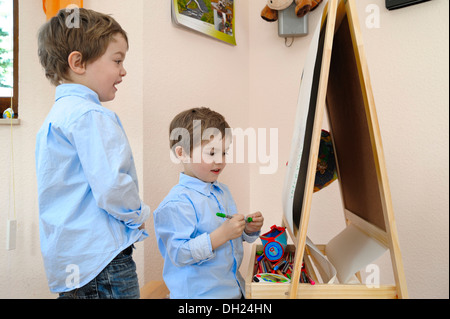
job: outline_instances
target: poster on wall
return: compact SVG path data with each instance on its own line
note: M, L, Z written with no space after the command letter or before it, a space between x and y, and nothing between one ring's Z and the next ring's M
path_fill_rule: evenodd
M172 20L174 24L194 30L230 44L236 46L235 34L234 0L172 0Z

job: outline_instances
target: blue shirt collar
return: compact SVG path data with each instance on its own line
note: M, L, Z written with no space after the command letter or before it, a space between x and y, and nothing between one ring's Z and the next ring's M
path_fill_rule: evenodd
M221 184L216 181L212 183L206 182L194 177L192 177L183 173L180 173L179 184L186 187L197 191L205 195L205 196L209 196L212 192L212 190L215 190L220 193L224 193L220 186L220 185Z
M83 85L79 84L71 83L66 84L62 84L56 87L55 97L55 101L66 96L78 96L93 102L97 104L102 105L99 99L98 94L89 88Z

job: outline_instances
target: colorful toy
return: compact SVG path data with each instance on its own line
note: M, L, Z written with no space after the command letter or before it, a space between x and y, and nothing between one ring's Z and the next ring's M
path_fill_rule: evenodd
M269 273L258 273L260 274L256 274L253 279L254 279L255 282L260 282L279 283L289 283L290 281L291 280L282 275Z
M287 283L291 282L292 278L291 279L294 263L294 256L295 252L291 251L286 251L281 259L273 262L268 260L264 255L262 251L256 253L253 272L253 282ZM299 280L300 283L308 283L315 286L315 282L312 278L308 273L303 262L302 264L301 274Z
M261 12L261 16L264 20L269 22L273 22L278 20L278 11L288 8L294 1L296 5L295 11L296 15L300 18L307 14L308 12L313 10L318 7L322 0L268 0L266 5Z
M14 114L15 116L13 109L11 108L6 109L3 113L3 118L7 119L8 118L14 118Z
M287 245L287 241L286 228L284 227L280 227L273 225L270 231L260 236L260 238L264 246L264 256L269 260L273 262L280 260L283 256Z

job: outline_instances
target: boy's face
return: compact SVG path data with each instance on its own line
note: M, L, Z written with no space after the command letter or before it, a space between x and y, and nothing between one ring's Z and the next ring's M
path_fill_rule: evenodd
M127 73L123 65L128 47L128 45L124 37L120 34L115 34L108 46L105 53L99 58L93 62L87 63L85 76L85 85L97 93L101 102L105 102L113 100L117 91L116 86L122 82L122 79Z
M199 179L205 182L215 182L224 169L226 165L225 159L226 153L230 144L226 142L226 139L219 139L214 138L210 142L206 142L194 148L188 161L183 161L184 169L185 174Z

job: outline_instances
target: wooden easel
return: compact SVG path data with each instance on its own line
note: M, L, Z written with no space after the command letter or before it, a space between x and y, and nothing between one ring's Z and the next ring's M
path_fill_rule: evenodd
M320 74L306 177L298 227L286 227L296 246L294 270L288 294L289 298L407 298L406 280L404 274L386 169L380 133L372 90L354 0L329 0L322 19L322 31L324 35ZM299 284L302 263L305 252L306 238L312 199L324 111L327 110L335 152L342 201L347 225L352 224L369 236L377 240L389 249L395 281L395 285L385 285L378 288L370 288L363 284L325 284L309 285ZM288 225L284 216L283 224Z

